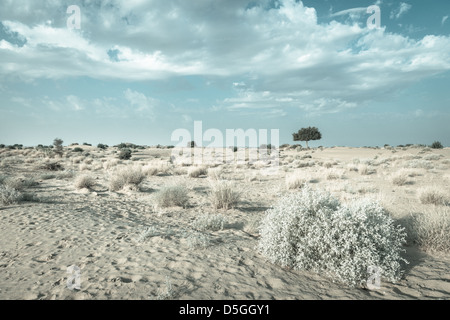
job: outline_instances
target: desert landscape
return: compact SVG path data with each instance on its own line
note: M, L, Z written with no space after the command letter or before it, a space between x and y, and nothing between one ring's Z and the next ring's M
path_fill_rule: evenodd
M92 146L87 144L60 147L61 152L47 147L0 148L0 299L147 299L151 300L232 299L257 300L266 299L450 299L450 206L450 148L435 149L419 145L354 148L347 147L313 148L285 145L269 151L280 155L276 173L265 174L266 163L254 162L193 165L173 163L173 149L165 147L145 147L129 146L130 158L124 161L120 147ZM408 263L402 264L402 277L394 283L382 277L379 289L370 289L365 285L348 285L319 272L283 267L269 261L257 248L261 237L261 222L268 211L287 195L299 194L306 188L326 192L343 204L363 198L379 203L389 214L395 224L403 227L407 235L401 255ZM78 288L70 287L70 266L78 271Z
M291 303L299 316L307 315L300 300L383 300L441 300L450 300L450 1L394 0L217 0L61 1L3 0L0 12L0 300L60 300L151 300L162 309L183 316L208 309L204 306L233 300L240 309L220 309L226 316L248 311L249 300L255 309L260 301L277 300L269 315L291 312L284 306ZM401 306L399 316L415 309ZM192 313L184 300L197 304ZM160 314L146 305L145 314Z

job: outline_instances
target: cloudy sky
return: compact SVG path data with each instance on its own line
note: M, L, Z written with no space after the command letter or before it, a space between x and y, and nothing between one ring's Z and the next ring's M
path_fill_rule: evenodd
M421 0L392 1L336 0L261 0L119 0L0 0L0 143L32 145L51 144L55 137L62 138L66 144L77 142L116 144L126 142L149 145L178 143L170 140L173 130L184 128L192 132L194 121L203 121L203 131L214 127L225 133L225 129L280 129L280 144L292 142L292 133L303 127L316 126L322 131L323 139L310 145L339 146L377 146L416 143L431 144L435 139L450 147L450 0L425 1ZM367 8L377 4L381 11L381 28L369 27ZM66 10L72 5L79 6L81 19L77 30L76 12Z

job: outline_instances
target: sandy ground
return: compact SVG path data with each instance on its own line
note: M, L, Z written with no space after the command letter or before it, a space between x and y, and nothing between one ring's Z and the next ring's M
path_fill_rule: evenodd
M60 173L37 170L37 164L44 160L36 153L23 154L18 151L1 152L0 175L34 177L39 184L28 189L40 198L41 202L26 202L0 207L0 299L249 299L450 299L450 255L441 253L431 253L412 244L406 246L405 258L410 261L402 280L395 284L382 280L380 289L351 288L311 272L287 270L266 261L255 249L259 235L251 225L286 192L297 192L287 189L285 181L287 175L299 170L312 181L314 187L327 190L343 201L357 197L372 197L381 201L397 220L417 209L424 208L417 196L418 188L430 185L436 186L448 193L450 189L450 149L423 151L419 147L393 150L362 148L331 148L300 151L280 151L280 171L276 175L266 176L259 174L258 167L223 165L223 178L235 181L242 193L242 200L236 208L229 210L213 209L208 195L209 179L205 176L190 178L183 174L166 173L148 177L139 191L127 190L113 192L108 190L108 180L112 169L102 167L106 162L116 157L111 148L105 151L90 147L90 155L74 161L80 155L71 153L60 160L67 172L73 172L73 176L57 177ZM193 232L192 223L201 213L220 213L228 218L223 230L206 232L211 240L210 247L191 249L186 237ZM159 209L154 206L153 196L165 185L184 185L189 191L189 207ZM171 151L153 148L133 153L133 160L122 161L115 166L149 165L166 165ZM415 170L421 173L404 186L394 186L389 177L415 160L426 161L433 168ZM70 290L67 286L67 268L74 265L80 268L80 290ZM88 174L95 178L97 183L91 190L74 188L74 179L80 174ZM348 168L366 162L377 171L369 175L363 175ZM156 233L142 241L138 237L146 227L155 227ZM328 169L343 175L336 179L327 179Z

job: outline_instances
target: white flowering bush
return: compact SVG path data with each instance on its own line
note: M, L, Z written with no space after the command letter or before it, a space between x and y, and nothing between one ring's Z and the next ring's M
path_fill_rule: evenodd
M258 245L258 251L273 263L299 270L309 270L329 276L348 285L353 286L365 283L368 277L367 270L368 266L375 266L379 268L382 276L393 282L399 280L402 274L401 263L407 261L400 256L402 246L406 240L406 234L401 226L394 226L393 221L382 207L377 203L366 200L358 201L346 206L341 205L338 201L328 194L313 190L307 185L297 193L288 195L283 198L272 208L268 210L260 225L260 232L261 236Z

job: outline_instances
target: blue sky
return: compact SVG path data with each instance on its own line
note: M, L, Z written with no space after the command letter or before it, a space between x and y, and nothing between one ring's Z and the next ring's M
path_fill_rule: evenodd
M280 144L292 142L292 133L303 127L316 126L321 130L323 139L310 145L339 146L377 146L416 143L431 144L435 139L450 147L450 1L387 1L288 0L270 1L226 0L171 1L117 0L52 1L1 0L0 23L0 143L32 145L51 144L55 137L63 138L65 144L76 142L116 144L123 142L150 145L175 145L170 136L174 130L184 128L193 132L193 121L203 121L203 129L217 128L225 134L225 129L280 129ZM367 27L369 5L379 5L381 12L381 28L371 29ZM81 14L80 29L69 29L67 7L77 4Z

